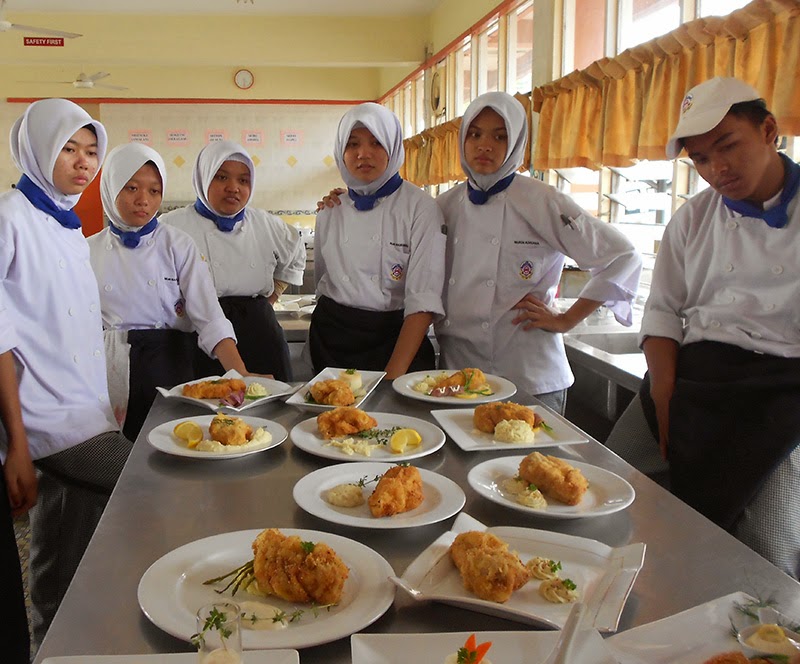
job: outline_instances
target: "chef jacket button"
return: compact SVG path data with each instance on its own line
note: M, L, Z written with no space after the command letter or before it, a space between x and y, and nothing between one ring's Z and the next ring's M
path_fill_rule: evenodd
M371 279L373 282L377 282L379 279L378 275L373 275L371 278Z
M497 237L493 237L491 241L492 245L496 245L495 246L499 244L499 240Z
M58 263L59 267L63 269L65 265L65 264L63 259L59 259Z
M147 242L148 247L149 246L152 246L154 244L154 240L153 239L149 239Z
M738 224L735 220L729 220L727 224L728 228L732 230L736 228L737 228Z
M492 280L488 280L486 283L486 284L487 287L491 287L495 285L493 284L496 283Z
M774 265L771 269L772 273L776 275L782 274L783 270L783 266L779 265Z
M106 401L106 397L105 396L101 394L102 395L98 395L98 401L101 402L101 403Z
M776 305L773 303L769 303L765 305L765 309L768 311L772 311L775 309Z
M106 250L109 251L113 249L113 247L111 243L108 243L106 246Z
M447 318L444 322L444 326L447 327L451 326L450 325L450 322Z
M108 292L112 290L112 286L110 284L106 284L104 287L104 289L107 293Z
M148 281L148 285L150 286L154 286L156 282L155 281L154 279L149 279Z
M714 320L710 321L710 327L715 328L719 328L720 326L720 322L717 320Z
M350 279L348 275L343 275L342 279L343 281L348 282Z
M731 263L729 263L725 265L724 269L726 272L730 272L733 271L734 267Z
M346 243L345 244L349 242L349 238L345 237L344 237L342 241L344 242L342 243Z
M450 278L448 281L449 285L453 285L455 284L455 280L454 278Z
M485 330L489 328L490 326L491 325L487 322L483 322L481 325L481 327Z
M376 242L380 240L379 236L376 234L372 236L372 240Z
M75 355L74 353L73 358L74 363L78 364L79 362L79 357L76 353Z
M213 264L214 267L219 267L220 265L219 261L214 261Z
M762 337L762 335L761 334L757 332L753 332L750 336L754 339L761 339Z
M250 267L254 269L255 267L256 269L256 264L255 262L251 262L250 265Z
M96 304L92 303L89 308L90 312L95 312L96 310Z
M101 351L98 349L97 348L94 352L94 356L97 357L99 357L101 355Z
M734 295L730 295L726 298L729 303L733 303L735 301L735 297Z
M455 238L454 239L454 244L458 244L459 240L457 237Z
M163 323L161 322L156 322L155 327L156 329L160 329L163 328Z
M71 306L68 310L68 314L69 316L73 316L74 314L73 309Z

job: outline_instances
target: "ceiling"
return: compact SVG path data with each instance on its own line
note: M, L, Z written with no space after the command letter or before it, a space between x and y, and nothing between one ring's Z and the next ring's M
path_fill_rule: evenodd
M7 11L75 13L128 14L201 14L232 15L291 15L314 16L395 16L426 15L435 9L441 0L292 0L290 4L283 0L6 0Z

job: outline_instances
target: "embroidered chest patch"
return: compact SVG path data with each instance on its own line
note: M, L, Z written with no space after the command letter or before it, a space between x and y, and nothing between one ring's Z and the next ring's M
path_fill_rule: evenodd
M175 302L174 309L177 316L182 318L185 314L185 299L181 298Z
M397 263L391 266L390 275L393 281L399 281L403 278L404 272L404 268L401 264Z
M534 271L532 262L526 260L520 265L519 272L521 278L525 280L529 280L533 275Z

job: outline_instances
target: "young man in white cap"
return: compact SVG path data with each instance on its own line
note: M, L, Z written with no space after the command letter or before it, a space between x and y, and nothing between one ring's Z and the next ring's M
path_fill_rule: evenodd
M649 370L640 394L650 424L670 465L671 491L793 576L800 574L800 509L796 499L800 486L800 303L800 195L800 166L777 151L778 124L755 89L738 79L717 77L692 88L683 99L679 123L667 146L667 156L674 159L684 148L698 172L712 186L683 205L668 225L659 250L640 335Z

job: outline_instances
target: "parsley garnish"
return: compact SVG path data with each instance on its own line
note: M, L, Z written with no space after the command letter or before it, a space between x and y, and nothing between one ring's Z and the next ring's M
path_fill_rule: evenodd
M372 438L376 439L377 443L381 445L387 445L392 435L402 427L396 426L388 429L369 429L355 434L356 437L363 438Z
M571 579L567 578L562 581L563 586L568 590L573 591L578 587L576 585Z
M211 610L205 621L202 631L194 634L190 638L192 644L199 648L203 646L205 642L204 635L207 631L214 630L219 631L223 641L231 636L232 631L224 626L227 621L227 614L219 611L215 606Z
M556 561L550 560L549 565L551 573L555 574L562 569L562 566L560 561Z
M301 541L301 546L305 553L309 554L313 552L315 547L315 543L313 542L307 541L303 541L302 543Z

